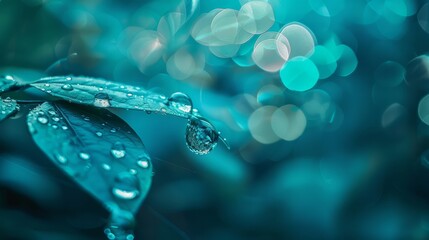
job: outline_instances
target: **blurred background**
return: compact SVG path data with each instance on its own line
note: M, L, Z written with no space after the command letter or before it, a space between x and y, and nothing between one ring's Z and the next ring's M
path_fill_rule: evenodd
M72 75L98 77L142 87L167 95L179 91L188 94L201 114L209 119L229 142L231 151L221 144L208 155L198 156L188 150L185 143L186 119L135 111L114 111L139 133L151 156L154 167L153 185L136 218L136 239L257 240L286 239L429 239L429 170L429 56L425 55L429 49L429 2L424 0L224 0L210 1L188 0L0 0L0 73L13 75L25 81L33 81L45 75ZM0 124L0 240L27 240L105 239L103 230L108 214L99 203L51 163L34 144L26 128L25 105L15 117Z

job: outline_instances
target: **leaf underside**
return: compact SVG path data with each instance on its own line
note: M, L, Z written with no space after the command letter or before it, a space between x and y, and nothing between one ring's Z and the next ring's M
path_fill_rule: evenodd
M108 98L108 103L105 101L104 107L141 110L173 115L185 118L189 117L189 113L186 113L168 105L168 100L164 95L152 92L135 86L125 85L109 81L103 79L86 77L57 76L43 78L30 85L45 92L53 96L75 103L100 107L100 101L96 98L100 94L105 94ZM67 86L66 91L64 88L65 84Z
M3 99L0 98L0 121L2 121L13 115L19 108L19 106L15 100L9 98Z
M28 127L35 142L51 161L107 207L115 204L122 209L135 213L149 191L152 175L152 165L143 143L133 130L121 119L104 109L89 108L66 103L50 103L46 102L31 111L27 118ZM130 173L138 179L139 193L135 198L131 199L118 198L113 191L116 176L124 173L129 175ZM113 145L119 143L123 144L126 154L120 158L115 158L111 151ZM138 159L146 159L148 164L145 168L138 165Z

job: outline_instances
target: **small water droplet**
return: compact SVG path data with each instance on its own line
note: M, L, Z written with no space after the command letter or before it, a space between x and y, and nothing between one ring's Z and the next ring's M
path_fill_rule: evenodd
M104 89L101 87L98 88L99 91L103 91Z
M113 127L110 131L110 132L115 133L117 130L114 128Z
M132 97L134 95L131 93L127 93L127 94L128 97Z
M111 154L114 158L119 159L125 157L126 153L125 146L120 142L115 142L112 146L110 152Z
M87 153L83 152L80 152L79 155L80 158L84 160L89 160L91 156Z
M10 75L4 75L0 77L10 81L15 81L14 77Z
M142 158L137 161L137 165L142 168L145 169L147 169L148 168L150 163L149 164L149 160L145 157L143 158Z
M102 133L98 131L99 132L94 133L99 137L102 137L104 135Z
M55 156L56 160L60 163L63 164L67 164L68 161L66 157L58 153L56 153Z
M121 85L120 88L123 89L126 87L123 85Z
M52 120L56 122L60 121L60 118L58 117L52 117Z
M111 166L107 164L102 164L102 167L106 170L108 171L111 170Z
M109 107L111 106L110 102L110 98L108 94L104 93L97 93L94 98L94 102L93 105L97 107Z
M63 130L67 130L68 128L68 127L64 125L61 127Z
M37 119L38 122L42 124L47 124L49 120L48 119L47 117L43 116L39 116Z
M8 103L12 102L12 99L9 97L8 97L4 99L3 100L4 103Z
M140 185L138 180L136 176L131 174L128 172L122 172L115 176L113 187L112 191L115 197L122 199L130 200L136 198L140 193Z
M64 90L68 91L72 91L74 89L72 85L70 84L64 84L61 88Z
M181 92L175 92L177 93L173 93L169 98L167 104L174 109L184 113L190 113L192 110L193 106L192 101L189 97L189 96Z
M134 175L138 174L136 173L138 172L134 169L130 169L129 172Z
M51 115L56 115L56 112L52 110L48 110L48 113Z
M213 125L210 122L203 118L197 117L191 117L188 121L185 138L186 139L186 143L189 149L193 152L197 154L201 154L201 155L209 153L217 144L217 139L218 141L219 136Z
M83 118L85 121L89 121L91 119L89 117L85 117Z
M58 129L58 125L54 124L52 126L53 129Z
M6 111L2 110L1 113L1 114L5 115L3 114L6 114Z
M66 77L65 80L70 81L72 80L72 77Z
M46 87L50 87L50 84L47 83L43 85Z

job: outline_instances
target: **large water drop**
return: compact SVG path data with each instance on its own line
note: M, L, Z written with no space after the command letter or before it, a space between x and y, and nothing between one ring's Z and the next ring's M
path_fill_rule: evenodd
M217 143L219 136L218 132L217 132L212 124L205 119L197 117L191 117L188 121L185 138L186 139L186 143L189 149L193 152L197 154L206 154L213 150Z
M117 159L119 159L125 157L126 153L125 146L120 142L116 142L112 145L110 153L113 157Z
M97 107L109 107L111 106L110 102L110 98L108 94L104 93L97 93L94 98L94 102L93 105Z
M138 180L136 176L128 172L121 172L115 177L112 192L114 196L120 199L130 200L136 198L140 193L140 185Z

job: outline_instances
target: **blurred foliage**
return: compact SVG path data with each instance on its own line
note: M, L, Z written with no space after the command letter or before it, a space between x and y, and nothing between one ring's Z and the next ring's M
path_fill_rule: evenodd
M0 0L0 72L29 82L46 75L45 68L52 74L101 77L117 82L131 84L167 95L179 91L186 93L193 99L194 106L210 120L230 143L231 151L221 146L204 156L197 156L187 150L185 142L185 120L136 111L112 110L129 124L142 139L153 161L154 167L153 185L144 204L136 216L136 239L262 240L275 239L429 239L429 152L429 84L429 2L424 0L266 0L272 8L273 20L266 4L259 5L265 21L272 24L267 30L264 25L247 26L253 33L238 31L235 14L248 0L189 1L171 0L153 1L127 0ZM0 123L0 239L12 240L31 239L104 239L103 229L109 214L99 203L52 164L33 142L25 126L25 113L37 105L26 105L12 118ZM42 93L29 89L23 92L1 95L22 99L39 99ZM201 33L215 34L216 46L210 46L213 41L204 42ZM290 59L298 66L288 65ZM248 8L256 13L258 8Z

